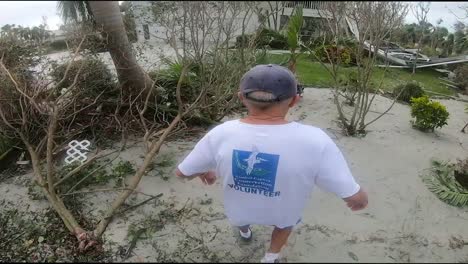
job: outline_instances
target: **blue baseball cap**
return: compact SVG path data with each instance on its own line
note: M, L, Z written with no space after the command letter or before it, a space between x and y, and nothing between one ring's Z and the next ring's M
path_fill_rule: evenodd
M271 101L281 101L297 95L297 81L293 73L288 69L279 65L273 64L269 64L265 65L257 65L244 74L240 82L240 90L243 95L248 98L248 94L255 91L263 91L273 93L275 99Z

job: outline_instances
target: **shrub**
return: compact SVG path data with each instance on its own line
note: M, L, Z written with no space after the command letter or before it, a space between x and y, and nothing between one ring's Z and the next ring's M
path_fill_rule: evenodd
M331 60L333 63L340 64L347 66L355 63L355 54L353 49L347 47L339 46L332 44L324 44L326 45L321 45L315 48L313 52L315 53L315 57L320 61L327 63Z
M462 65L458 67L454 70L455 78L455 80L454 80L462 90L463 90L465 94L468 94L468 77L467 79L468 73L468 65Z
M356 70L351 70L348 74L341 76L338 80L339 84L341 85L344 92L344 94L343 94L346 99L346 103L351 106L354 106L359 86L359 80L358 75Z
M79 76L76 84L79 89L85 91L87 95L96 96L102 93L107 94L112 92L116 92L116 83L112 74L105 63L98 59L92 58L87 58L73 62L66 80L57 88L60 89L67 88L73 83L75 75L81 66L81 62L85 64L82 69L80 76ZM55 82L59 82L63 77L68 64L68 62L61 64L55 64L51 73L52 78Z
M258 32L258 35L254 34L239 36L236 39L236 47L247 46L248 41L256 37L255 42L255 46L259 48L264 47L268 47L272 49L288 50L287 37L280 33L280 32L264 28Z
M67 50L67 45L65 41L66 40L56 40L58 41L54 41L49 44L52 51L62 51Z
M429 57L436 57L440 55L435 48L431 48L431 47L426 46L422 48L420 52L421 53Z
M397 99L405 102L410 103L411 98L415 98L423 96L425 93L419 83L415 82L409 82L405 84L401 84L395 87L393 91L393 94L396 98L398 95Z
M447 120L449 116L449 112L447 111L445 106L437 102L430 100L427 96L423 96L418 98L411 98L411 116L415 118L415 121L411 121L413 126L423 131L434 131L435 128L439 128L447 124Z

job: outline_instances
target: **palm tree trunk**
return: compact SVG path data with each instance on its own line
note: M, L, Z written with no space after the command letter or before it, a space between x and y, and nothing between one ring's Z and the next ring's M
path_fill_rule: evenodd
M124 90L124 95L135 95L140 93L142 89L148 89L151 87L153 82L143 69L138 64L132 49L132 46L128 39L119 6L118 1L89 1L90 8L96 22L97 29L102 30L104 38L106 39L110 54L117 71L119 82Z

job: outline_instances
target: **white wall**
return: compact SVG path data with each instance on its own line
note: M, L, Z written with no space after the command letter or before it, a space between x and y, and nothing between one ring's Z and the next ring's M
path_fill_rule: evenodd
M155 44L166 43L168 37L166 35L166 28L155 23L151 9L151 3L148 1L132 1L133 11L135 19L136 28L138 40L138 43L153 43ZM255 32L259 25L258 18L256 14L252 14L246 22L245 34L249 34ZM245 13L241 13L235 20L234 25L235 25L234 36L242 35L242 27L243 17ZM144 32L143 25L148 25L150 36L148 40L144 38ZM235 37L230 41L231 42L235 42Z

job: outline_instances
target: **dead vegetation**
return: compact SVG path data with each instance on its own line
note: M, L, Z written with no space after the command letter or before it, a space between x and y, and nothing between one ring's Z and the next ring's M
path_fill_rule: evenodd
M6 85L0 88L1 101L0 108L0 134L18 139L26 152L32 167L34 180L29 193L37 199L45 198L63 222L65 227L78 241L78 251L92 251L101 247L101 238L112 219L123 212L121 208L136 189L143 176L153 169L172 166L170 159L154 160L166 140L177 132L187 130L187 120L197 117L216 122L232 110L237 102L233 92L242 73L253 62L254 52L246 47L234 54L229 49L230 40L234 37L234 26L240 10L248 10L244 15L243 32L246 18L251 13L248 4L230 3L213 10L203 3L194 2L189 5L182 3L184 22L181 26L184 37L182 42L183 52L175 63L180 66L172 76L172 86L158 82L160 77L157 73L153 84L127 97L121 91L122 84L110 85L111 79L101 64L89 59L89 51L83 51L82 47L91 33L82 31L78 43L71 43L70 58L64 65L56 65L44 60L38 72L24 74L32 62L11 60L10 53L0 53L0 74ZM117 192L115 199L99 217L89 222L83 221L85 209L79 206L80 196L91 192ZM119 157L121 151L127 147L127 137L138 135L144 144L143 162L134 169L124 161L109 171L110 164ZM71 139L83 139L92 137L92 145L85 163L64 166L61 161ZM117 131L121 140L120 148L110 153L102 150L102 144L96 135L109 138L105 131ZM184 85L196 71L197 88L193 91ZM164 111L165 102L161 102L164 94L172 97L172 106ZM111 180L115 182L115 188L99 188ZM225 27L219 27L221 19L230 17ZM212 25L199 31L193 29L201 25ZM102 76L96 76L99 71L89 71L99 67ZM98 81L99 77L104 77L104 83ZM51 66L53 70L51 79L49 74ZM204 19L198 21L198 14Z

